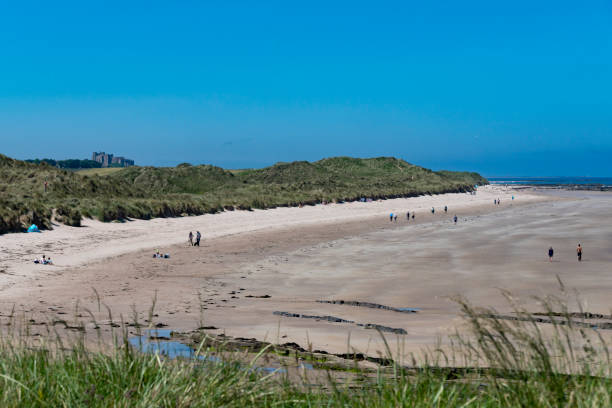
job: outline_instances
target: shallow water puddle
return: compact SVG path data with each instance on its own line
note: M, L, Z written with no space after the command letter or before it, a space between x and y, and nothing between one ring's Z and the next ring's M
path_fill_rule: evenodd
M165 356L171 359L178 358L178 357L196 359L195 351L190 347L177 341L171 341L172 329L152 329L144 331L144 335L132 337L128 339L129 344L137 350L143 353L153 353ZM220 362L219 358L212 356L197 356L197 359L215 362Z
M196 352L190 347L180 342L171 340L172 329L152 329L144 331L144 335L140 336L131 337L127 340L131 346L140 352L150 354L158 354L172 359L179 358L195 359L217 363L223 363L221 359L215 356L210 356L196 355ZM256 367L251 370L267 373L286 373L285 368L265 367ZM313 369L312 365L308 364L302 364L305 369Z
M423 309L419 308L404 307L395 308L398 310L398 311L405 312L415 312L415 313L420 311Z

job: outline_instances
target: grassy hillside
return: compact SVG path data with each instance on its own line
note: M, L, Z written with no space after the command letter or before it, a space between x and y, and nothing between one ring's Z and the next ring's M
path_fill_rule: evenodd
M83 172L69 172L43 163L35 164L16 160L0 155L0 233L23 230L33 222L43 228L50 228L53 221L78 226L83 216L109 221L127 218L150 218L200 214L231 209L268 208L318 203L322 201L352 201L362 197L387 198L467 191L475 184L486 184L486 180L476 173L436 172L393 158L358 159L345 157L330 158L311 163L305 162L280 163L266 168L232 171L209 165L194 166L183 164L173 168L133 167L100 173L99 169Z
M89 176L100 175L102 176L111 174L124 169L123 167L108 167L106 168L95 168L81 169L76 172L79 174L85 176L85 175Z

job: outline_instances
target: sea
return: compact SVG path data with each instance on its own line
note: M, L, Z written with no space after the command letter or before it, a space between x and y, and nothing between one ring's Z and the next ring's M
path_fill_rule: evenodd
M545 187L567 186L586 187L591 187L595 188L602 187L607 189L612 187L612 177L489 177L488 179L491 184L512 185L540 186Z

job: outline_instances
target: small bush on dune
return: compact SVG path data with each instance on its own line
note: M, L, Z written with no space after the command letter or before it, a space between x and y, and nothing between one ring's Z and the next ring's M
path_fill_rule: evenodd
M61 205L56 208L56 220L66 225L77 227L81 226L82 215L79 209L72 207L68 205Z

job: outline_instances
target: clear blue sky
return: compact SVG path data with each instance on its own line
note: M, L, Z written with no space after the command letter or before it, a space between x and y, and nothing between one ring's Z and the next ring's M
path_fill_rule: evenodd
M0 152L16 158L85 158L98 149L133 158L141 165L175 165L182 162L207 163L233 168L266 166L278 161L312 160L339 155L364 157L395 156L428 168L477 170L486 175L612 175L612 5L611 1L437 1L361 2L357 1L253 2L124 1L120 2L5 2L0 13Z

